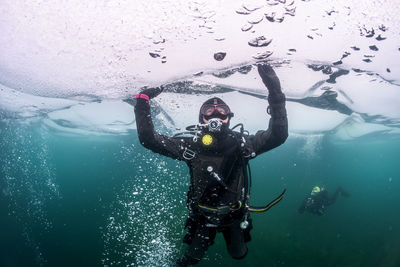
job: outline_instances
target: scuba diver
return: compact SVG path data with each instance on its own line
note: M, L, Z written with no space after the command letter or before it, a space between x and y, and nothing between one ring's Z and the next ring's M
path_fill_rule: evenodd
M329 197L328 192L324 187L315 186L307 197L303 201L303 202L297 211L302 214L305 210L313 214L321 216L325 213L325 207L334 204L340 193L344 197L349 197L349 194L340 187L337 188L333 196Z
M146 88L136 95L135 114L139 139L142 145L154 152L186 163L190 171L190 185L187 194L187 207L189 212L185 227L188 231L183 240L188 246L184 254L176 264L180 267L198 263L204 255L209 246L212 245L217 232L222 232L224 237L229 254L235 259L241 259L246 256L248 250L246 244L251 239L250 234L252 223L249 212L264 212L281 200L285 191L278 197L264 207L253 207L249 205L249 200L251 188L251 174L248 164L249 160L284 143L288 136L288 125L285 104L285 96L281 90L280 82L271 66L267 65L258 65L258 72L269 92L268 99L269 105L267 112L271 115L268 130L259 130L255 135L251 135L243 129L243 125L239 124L230 129L230 121L234 114L223 100L217 97L213 97L202 104L199 114L199 124L187 127L185 132L169 137L155 132L150 112L149 100L157 96L163 91L163 87L151 88ZM240 126L240 132L232 130Z

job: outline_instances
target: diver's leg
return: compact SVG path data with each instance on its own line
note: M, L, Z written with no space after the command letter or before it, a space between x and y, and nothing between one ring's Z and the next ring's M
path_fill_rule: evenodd
M325 205L331 205L335 203L337 198L339 195L340 194L342 195L340 196L347 197L351 196L345 191L344 191L342 187L338 187L335 192L333 196L327 199L327 203L326 201Z
M331 205L335 203L338 196L341 190L340 188L341 187L337 188L334 194L330 197L329 198L327 193L326 196L325 200L326 198L326 200L324 204L324 205L329 206L327 205Z
M186 266L196 264L199 262L204 255L210 245L212 244L216 234L216 229L207 227L204 225L199 225L196 227L196 231L187 248L185 253L181 259L177 263L178 266Z
M335 203L337 198L339 195L340 193L341 195L342 196L347 197L350 195L345 191L344 191L342 187L338 187L332 197L328 198L326 205L331 205Z
M250 234L245 232L245 231L249 231L251 229L249 225L248 229L244 230L240 228L240 220L235 220L233 224L232 224L223 231L224 239L225 239L228 251L232 258L237 259L242 259L247 255L248 249L245 242L250 240L250 238L245 238L247 233L248 236Z
M189 230L188 231L184 237L183 239L183 243L185 243L189 245L191 244L196 232L197 226L198 224L194 218L188 217L186 221L185 228Z

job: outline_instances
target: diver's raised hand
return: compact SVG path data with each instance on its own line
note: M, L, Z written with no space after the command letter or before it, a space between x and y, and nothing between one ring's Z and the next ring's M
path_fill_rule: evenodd
M284 97L283 93L282 93L279 79L271 66L267 64L259 64L257 66L259 74L263 82L267 88L269 92L269 96L268 98L273 101L275 100L277 101L281 99Z
M258 67L258 71L261 78L263 82L267 88L270 94L277 93L281 93L280 84L279 78L277 76L275 72L271 66L267 64L260 64L256 67Z
M159 86L161 87L147 88L143 88L139 93L139 94L143 94L147 96L148 96L149 99L151 99L159 95L163 90L164 89L163 86Z

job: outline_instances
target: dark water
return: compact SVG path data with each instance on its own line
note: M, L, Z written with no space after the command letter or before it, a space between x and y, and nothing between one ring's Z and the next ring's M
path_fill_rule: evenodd
M171 266L184 249L181 239L184 233L183 227L186 213L185 196L188 184L188 172L184 164L149 152L140 146L135 132L127 136L104 136L62 135L44 127L40 122L2 121L0 125L0 266ZM229 258L222 235L217 235L216 241L198 266L400 266L400 168L399 164L400 139L380 135L342 143L334 143L327 137L290 137L284 145L252 161L253 182L252 203L261 205L268 202L280 193L283 188L287 188L287 193L281 202L266 213L253 215L254 227L247 257L239 262ZM310 214L300 214L296 211L303 199L314 185L322 185L332 193L340 185L351 194L349 198L339 197L336 203L328 208L325 216L314 216Z

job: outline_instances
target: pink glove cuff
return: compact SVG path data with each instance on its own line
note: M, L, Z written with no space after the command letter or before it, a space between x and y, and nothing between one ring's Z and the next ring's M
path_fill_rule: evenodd
M141 98L146 100L149 101L150 100L149 97L145 94L140 94L140 93L136 95L135 99Z

